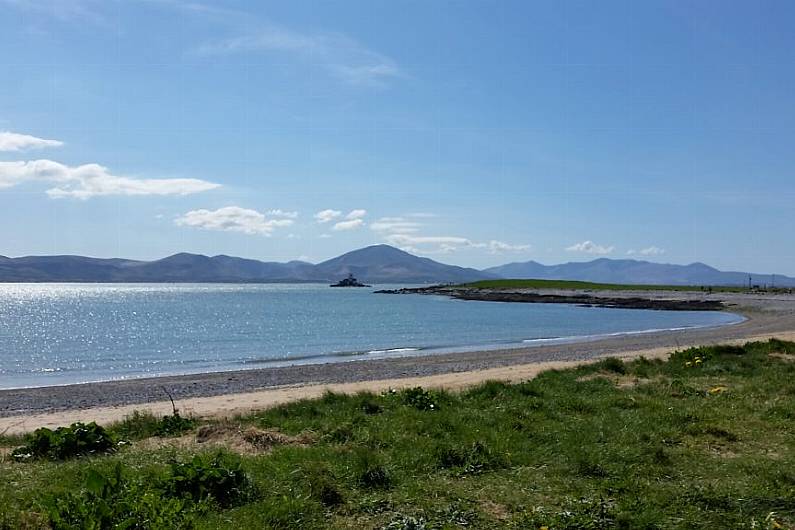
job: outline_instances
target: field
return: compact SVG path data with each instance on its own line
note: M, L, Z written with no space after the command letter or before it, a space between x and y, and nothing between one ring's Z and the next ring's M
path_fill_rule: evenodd
M459 394L419 389L349 396L328 393L323 399L301 401L223 423L204 423L176 416L158 418L141 413L101 433L87 429L62 433L59 438L4 438L6 447L28 444L14 459L7 449L0 464L0 528L312 528L381 529L504 528L795 528L795 343L774 341L676 351L668 361L607 359L581 368L545 372L533 380L517 384L489 382ZM70 451L85 452L87 447L93 454L69 459Z
M749 290L745 287L735 286L703 286L655 285L615 284L562 280L518 279L507 279L503 280L484 280L460 285L455 287L483 289L541 289L574 290L617 291L701 291L709 289L715 292L745 292Z

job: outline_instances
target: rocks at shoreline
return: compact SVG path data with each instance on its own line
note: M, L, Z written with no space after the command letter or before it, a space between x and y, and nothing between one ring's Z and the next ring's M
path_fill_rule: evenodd
M725 304L718 300L684 299L671 299L613 296L597 296L573 292L567 295L555 294L543 294L535 292L521 292L504 290L453 288L446 286L433 286L429 287L393 289L376 291L375 294L412 294L441 295L463 300L529 303L555 303L572 304L589 307L683 311L720 311L726 308Z

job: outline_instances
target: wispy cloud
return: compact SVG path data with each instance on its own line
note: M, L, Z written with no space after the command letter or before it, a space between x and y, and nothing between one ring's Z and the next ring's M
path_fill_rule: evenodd
M383 217L370 224L370 229L377 232L388 234L404 234L415 233L419 231L422 225L421 223L415 221L411 221L403 217Z
M352 219L338 222L334 225L332 229L336 231L347 231L357 229L364 225L364 221L359 218L355 218L357 219Z
M126 195L130 196L153 195L186 195L211 190L221 186L218 184L197 179L184 178L164 179L139 179L113 175L103 166L96 164L86 164L78 166L69 166L49 160L0 162L0 188L7 188L27 182L37 181L54 183L56 187L46 190L49 196L55 198L71 198L86 199L99 196Z
M268 219L266 215L255 210L242 208L237 206L229 206L214 210L201 209L190 211L174 220L178 226L185 226L207 230L235 232L251 235L260 235L269 236L277 228L290 226L295 222L291 219Z
M367 210L361 209L356 209L352 210L347 214L345 218L349 220L352 220L364 218L367 214Z
M517 252L526 251L531 249L531 245L523 244L511 244L496 240L490 240L486 245L490 252L494 254L497 254L505 252Z
M638 250L630 250L626 253L629 255L654 256L661 255L665 253L664 249L655 246L651 246L646 248Z
M349 84L364 86L382 86L403 74L393 59L368 48L357 41L341 33L335 32L303 32L270 23L259 23L255 29L250 29L251 23L246 25L239 35L206 43L198 48L197 53L204 56L249 53L281 53L290 54L310 64L316 64L323 68L331 75Z
M256 15L247 10L221 7L211 3L205 3L188 0L146 0L143 4L179 11L182 16L199 17L215 25L229 35L194 47L194 52L205 56L253 53L271 53L288 54L309 65L315 65L325 70L330 76L350 85L376 87L386 86L389 82L404 75L394 60L386 55L371 49L351 37L340 32L328 31L304 31L280 25L271 21L258 19ZM115 3L101 0L0 0L0 5L20 9L65 22L85 23L113 27L116 10L112 8Z
M565 249L566 251L594 255L605 255L610 254L615 250L615 246L605 246L597 244L589 240L569 246Z
M406 251L421 254L447 254L462 249L484 249L493 254L530 250L531 246L524 244L512 244L497 240L492 240L485 242L474 241L468 238L455 236L434 236L418 235L425 225L415 219L429 219L437 216L431 214L416 213L393 217L382 217L370 224L370 228L383 236L385 241Z
M51 147L60 147L64 145L62 141L41 138L29 135L5 131L0 133L0 152L16 152L33 149L39 149Z
M462 247L471 247L472 243L469 239L453 236L422 236L403 233L396 233L385 236L385 240L390 244L408 252L420 254L435 254L439 253L444 254L453 252Z
M424 254L448 254L463 249L484 249L493 254L508 252L528 251L532 246L524 244L518 245L495 240L491 240L487 242L477 242L467 238L452 236L420 236L403 233L394 233L385 237L386 241L391 244L409 252Z
M296 219L300 214L296 211L287 211L280 209L272 209L265 212L266 215L276 217L281 217L291 219Z

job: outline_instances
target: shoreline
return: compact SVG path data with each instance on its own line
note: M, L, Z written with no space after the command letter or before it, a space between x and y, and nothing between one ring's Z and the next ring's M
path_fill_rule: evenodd
M121 419L134 410L146 409L158 413L168 413L172 410L165 389L174 397L181 411L211 417L228 416L293 400L317 396L328 390L351 392L362 390L378 391L405 386L436 386L453 389L491 379L530 378L541 370L591 361L606 356L666 355L676 349L690 346L762 340L773 337L795 340L795 295L774 296L724 295L719 298L727 303L729 311L742 315L747 320L733 325L618 336L593 340L481 351L467 351L319 364L294 365L233 371L133 379L59 386L0 390L0 434L25 432L43 426L56 426L78 421L108 422Z
M492 380L515 383L531 379L545 371L570 368L595 362L609 356L630 360L642 357L650 359L665 359L674 351L669 347L660 347L617 353L606 353L578 360L545 361L476 370L429 375L326 384L310 383L274 387L257 391L178 399L176 405L182 414L208 419L232 419L237 416L304 399L318 398L327 392L344 393L371 392L375 393L418 386L458 391ZM119 421L135 411L145 410L157 415L166 415L172 413L172 404L168 399L144 403L110 406L100 406L60 411L0 417L0 435L14 435L27 433L41 427L54 428L80 421L107 424ZM735 339L717 342L725 344L741 344L747 342L776 338L795 342L795 329L789 331Z

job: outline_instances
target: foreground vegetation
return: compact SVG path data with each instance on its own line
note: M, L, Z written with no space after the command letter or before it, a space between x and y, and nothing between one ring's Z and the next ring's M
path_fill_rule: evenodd
M773 341L736 347L708 347L675 352L669 361L608 359L582 368L547 372L521 385L489 382L460 394L419 389L352 396L329 394L322 399L301 401L237 419L233 423L196 425L176 415L157 418L141 413L107 429L81 425L59 433L42 431L17 442L23 447L0 462L0 528L376 528L401 529L484 528L795 528L795 343Z
M460 287L480 289L544 289L567 290L624 291L691 291L730 292L747 292L749 288L738 286L699 286L663 285L614 284L564 280L520 279L499 279L497 280L486 280L463 284L455 287Z

